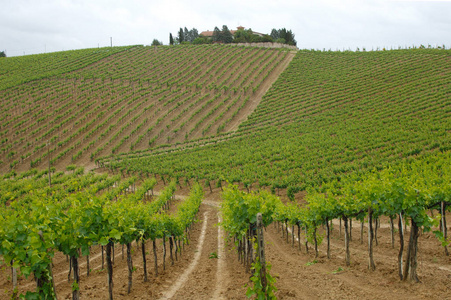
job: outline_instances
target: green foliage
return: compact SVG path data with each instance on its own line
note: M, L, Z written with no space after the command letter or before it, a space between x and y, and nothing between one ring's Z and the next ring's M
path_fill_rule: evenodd
M223 220L220 225L230 234L240 240L250 228L255 228L256 224L256 217L258 213L262 213L262 218L263 226L267 226L272 222L276 209L277 205L281 205L280 200L271 194L265 191L261 191L258 193L247 193L240 191L236 185L230 185L224 189L222 195L223 201L221 207L222 218ZM258 299L275 299L274 292L277 290L275 286L275 279L270 275L271 265L266 262L266 277L267 285L264 290L260 277L261 264L258 257L252 265L254 272L251 278L252 286L249 286L246 294L248 298L254 296ZM255 250L258 245L253 241Z
M180 28L178 33L177 42L180 44L190 44L194 42L199 36L198 30L195 28L190 29L192 30L188 30L185 26L184 29Z
M315 259L316 260L310 261L312 262L308 262L304 265L309 266L313 265L319 262Z
M299 188L295 186L288 186L287 191L287 197L292 201L296 200L295 199L295 192L296 194L299 190Z
M252 29L238 29L234 34L234 43L250 43L253 34Z
M270 274L271 268L271 264L268 262L266 262L266 280L267 284L264 290L260 277L261 264L257 256L257 258L254 263L252 263L253 274L250 279L252 282L252 286L248 286L246 294L248 298L254 297L259 300L272 299L277 299L275 295L277 289L275 285L277 280Z
M72 291L75 291L79 290L79 286L77 282L75 280L72 284Z
M193 40L192 44L196 45L205 44L210 44L211 42L211 40L209 38L200 36L198 37L197 38Z
M229 185L222 193L223 201L221 205L221 209L223 217L223 221L221 224L227 232L240 238L245 234L249 227L249 224L256 224L256 217L257 213L262 213L263 221L263 225L266 226L272 222L275 209L277 204L280 200L266 191L247 193L240 191L236 185Z
M269 42L273 42L273 40L271 36L270 35L266 35L260 36L256 34L253 33L252 29L248 28L250 29L238 29L233 35L233 42L236 43L250 43Z
M185 41L184 36L184 32L182 28L180 28L178 33L178 37L177 39L179 44L181 44Z
M66 168L67 171L74 171L76 169L76 165L72 164L70 166L69 164Z
M297 44L294 33L290 30L288 30L284 28L278 30L276 29L272 29L270 36L275 42L296 46Z
M375 170L359 176L353 175L343 178L340 183L335 182L323 185L323 192L310 191L306 198L307 206L299 207L293 204L287 205L277 204L273 219L302 226L308 228L308 240L312 242L312 236L315 228L329 220L345 217L363 220L371 209L374 218L382 215L390 217L400 213L409 218L425 231L429 231L434 226L439 226L439 218L434 219L428 216L427 210L431 208L438 208L441 202L449 203L451 192L449 181L451 177L451 152L405 162L397 166L393 166L379 171ZM443 238L443 233L436 231L434 233L445 247L449 242ZM319 245L325 236L317 235Z
M212 40L214 42L222 42L223 40L222 33L219 29L218 27L215 27L213 31Z
M332 272L332 274L338 274L343 271L343 268L342 267L338 267L337 269Z
M88 159L93 161L104 155L122 156L123 151L146 151L165 142L182 142L184 135L188 144L198 133L210 138L216 131L225 132L244 110L251 99L249 94L262 85L273 68L286 58L286 54L278 49L234 48L225 49L217 45L186 47L130 47L120 53L115 47L107 51L116 51L110 60L102 60L100 54L87 51L78 53L77 70L67 69L55 59L54 72L43 80L36 79L32 82L14 85L1 92L1 104L6 109L0 118L0 141L3 155L1 168L5 173L10 165L15 169L23 169L26 165L36 168L47 164L49 154L51 166L61 167L69 154L75 164ZM49 63L46 56L36 56L34 64L23 65L24 69L18 78L25 79L28 68L43 67ZM9 134L16 134L20 139L10 139ZM71 52L66 52L68 61L72 61ZM10 63L12 67L18 58L14 57ZM19 108L24 114L13 114ZM11 70L5 65L6 72ZM186 117L185 122L178 122ZM238 71L243 67L245 72Z
M29 55L4 59L0 60L0 70L9 76L1 76L0 81L0 91L15 86L32 81L47 78L80 69L109 56L130 49L132 46L126 46L122 47L109 47L67 51L43 54Z
M169 216L162 210L172 198L176 187L174 182L169 183L156 200L149 202L141 201L145 193L155 185L156 181L152 178L144 181L134 193L123 193L137 178L131 178L119 183L119 176L111 178L105 175L84 174L79 172L57 176L49 187L44 173L28 172L13 179L0 182L1 198L3 208L0 212L0 253L6 261L14 261L13 267L17 268L27 278L32 272L35 278L44 279L44 285L35 293L29 293L28 297L53 298L53 288L49 271L51 260L56 250L71 256L78 256L79 248L85 256L91 245L104 245L112 241L125 244L135 240L161 238L164 234L182 238L188 225L194 221L203 197L202 188L195 184L188 199L178 206L176 213ZM78 285L74 283L71 288L78 289ZM111 192L105 192L105 188L112 188ZM4 205L9 200L9 206ZM116 201L109 201L114 197ZM29 176L36 173L35 177Z
M449 50L417 49L379 52L334 52L300 51L266 94L257 108L240 126L237 132L219 143L211 144L199 142L199 147L188 147L175 153L165 152L164 158L156 160L144 155L119 162L109 160L113 168L120 168L131 163L149 169L182 176L188 175L202 179L222 178L231 182L263 183L274 188L274 192L291 186L301 190L318 189L326 183L338 182L349 173L363 174L373 169L381 170L388 165L393 165L413 157L419 158L447 151L447 145L451 143L451 136L446 132L450 122L446 112L446 82L440 74L451 75L450 71L444 67ZM382 68L373 77L373 84L363 80L362 74L370 73L376 68ZM420 153L411 149L423 149ZM424 80L425 73L431 74ZM357 207L349 207L356 212ZM434 70L432 74L427 70Z
M231 43L233 40L233 36L230 31L226 25L223 25L221 33L222 33L222 39L221 41L227 44L227 43Z
M223 25L221 30L217 27L214 28L213 32L212 41L215 42L223 43L227 44L228 43L232 43L234 38L232 34L226 25Z
M261 38L261 42L265 42L264 43L268 42L272 42L274 41L270 35L266 34L264 34Z
M151 42L151 46L159 46L164 44L162 42L157 40L158 39L153 39L152 44Z
M449 246L451 243L451 237L447 239L445 239L442 231L433 231L434 234L441 243L442 246Z

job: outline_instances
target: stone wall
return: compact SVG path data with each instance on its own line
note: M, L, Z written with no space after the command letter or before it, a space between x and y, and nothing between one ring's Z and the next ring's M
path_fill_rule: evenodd
M266 42L262 43L232 43L227 45L238 46L259 47L276 48L285 48L293 50L299 50L296 46L286 45L288 44L277 43Z

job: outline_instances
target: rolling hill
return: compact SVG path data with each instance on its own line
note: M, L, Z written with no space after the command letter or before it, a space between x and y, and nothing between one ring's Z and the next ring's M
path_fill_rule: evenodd
M221 45L171 47L148 47L136 46L66 52L3 60L3 64L13 76L2 76L0 133L2 172L23 171L33 168L47 168L49 163L60 171L73 164L94 168L96 164L115 169L157 174L187 180L193 178L217 181L241 182L248 187L254 184L280 189L290 188L295 192L336 179L344 174L379 168L412 157L447 151L450 147L450 51L441 49L418 49L360 52L300 51L296 53L278 49L247 47L226 47Z
M187 145L183 151L138 152L122 156L112 156L99 160L100 165L119 170L164 175L174 178L194 178L216 181L240 182L248 187L256 183L261 187L270 186L273 190L288 188L295 192L333 180L339 180L345 174L377 169L409 159L451 150L451 105L450 98L451 59L449 50L431 49L402 50L369 52L333 52L299 51L286 70L281 74L253 113L240 126L235 134L222 143L198 142L203 147Z
M188 46L154 47L136 46L55 53L0 61L0 132L1 154L0 215L1 297L15 297L16 293L45 297L74 297L134 299L162 298L205 299L243 299L246 286L258 292L259 259L254 259L253 245L257 213L261 213L264 227L266 259L271 262L269 286L277 298L384 298L446 297L449 287L449 258L446 215L450 208L451 115L451 50L419 49L367 52L289 51L264 47ZM364 233L368 233L368 244L364 246ZM146 265L152 260L153 272ZM53 175L46 172L53 165Z
M12 169L22 171L32 168L43 168L50 164L60 170L73 163L80 165L93 166L94 158L136 150L142 150L164 144L174 144L233 131L255 108L264 94L293 57L294 53L277 49L242 47L203 46L191 47L147 47L137 46L114 48L110 51L94 49L55 54L39 55L28 58L9 58L1 62L3 67L8 70L0 79L0 91L2 115L0 120L1 168L4 173Z

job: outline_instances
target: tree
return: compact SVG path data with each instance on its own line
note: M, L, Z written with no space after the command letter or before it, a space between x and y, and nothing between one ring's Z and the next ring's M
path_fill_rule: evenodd
M199 34L197 29L196 28L192 28L190 31L190 35L192 40L190 41L192 42L197 38L199 37Z
M273 38L269 35L265 34L265 35L262 36L264 37L261 37L262 42L273 42Z
M226 25L223 25L222 30L222 41L225 43L232 43L233 40L233 36L230 31Z
M274 28L273 28L270 34L270 36L271 36L273 40L277 40L280 36L279 35L279 31Z
M295 37L294 32L293 34L291 30L287 30L289 31L286 31L285 39L287 44L291 45L296 46L297 43L295 39L293 38Z
M184 36L183 40L187 42L191 42L190 33L190 31L186 28L188 27L184 27Z
M196 38L195 38L193 42L191 43L194 44L210 44L211 42L211 40L206 37L200 36Z
M286 38L287 32L286 28L281 28L283 29L279 29L279 38L286 40L284 41L288 40Z
M181 45L183 41L184 43L184 33L182 28L181 27L178 33L178 41Z
M258 36L260 35L253 34L251 37L251 43L258 43L262 42L262 37Z
M151 45L153 46L157 46L162 45L164 44L156 39L155 39L153 40Z
M187 27L183 27L185 28L180 28L178 32L178 36L176 39L176 43L183 44L189 43L193 43L195 39L197 39L199 36L198 30L195 28L193 28L190 30L189 31Z
M0 53L0 57L6 57L6 55L5 51L1 51Z
M169 44L172 45L174 44L174 40L172 34L173 33L170 33L169 38Z
M222 42L222 34L218 27L215 27L214 29L212 38L213 42Z
M272 29L270 36L275 42L287 44L291 45L296 46L297 43L294 37L295 37L294 33L290 30L285 29L287 28L281 28L283 29L275 30L277 29Z
M240 29L236 31L234 35L234 42L237 43L247 43L251 42L251 38L253 34L252 30L250 29L244 30L246 29Z

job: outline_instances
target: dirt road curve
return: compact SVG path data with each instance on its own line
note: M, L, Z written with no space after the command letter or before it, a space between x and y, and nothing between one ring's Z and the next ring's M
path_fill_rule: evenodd
M413 284L400 282L396 273L397 245L392 250L390 242L389 229L382 225L378 232L379 245L375 249L376 272L367 271L367 252L365 243L361 244L359 240L359 227L356 221L353 230L353 240L351 244L351 268L344 265L344 243L343 236L339 237L338 225L333 229L331 247L332 257L329 261L325 256L325 240L320 247L320 256L315 261L313 248L307 254L303 243L305 237L301 234L302 247L299 251L297 240L292 247L291 234L289 244L273 224L265 230L267 260L272 264L272 274L276 277L278 290L277 295L278 299L451 299L451 258L445 257L439 243L427 232L420 237L419 274L422 284ZM166 269L163 271L162 250L162 241L158 241L158 277L154 273L154 264L151 243L147 243L147 266L149 274L149 282L144 282L141 252L134 244L133 259L134 271L132 292L127 294L127 262L122 256L121 246L115 247L114 286L114 299L247 299L245 294L249 276L238 262L234 247L224 239L225 234L217 224L220 222L218 193L207 195L199 213L199 220L192 230L190 244L185 246L181 256L172 265L168 253L166 259ZM86 277L86 258L80 258L80 267L81 281L80 285L81 299L106 299L108 294L106 283L106 271L101 269L102 260L99 247L93 247L91 255L91 275ZM71 299L71 285L67 279L68 263L63 255L57 254L54 259L54 273L59 299ZM10 270L4 267L0 273L0 299L8 299L11 291ZM34 289L32 278L19 280L20 292Z

